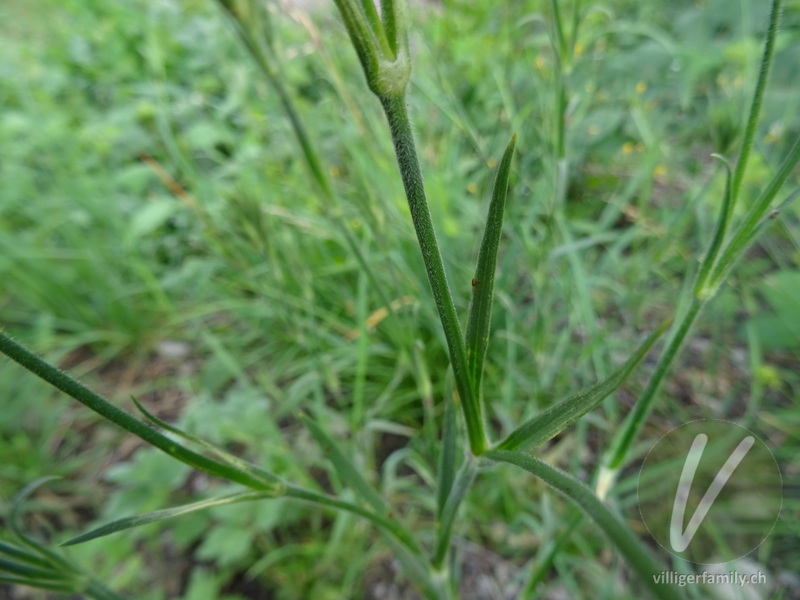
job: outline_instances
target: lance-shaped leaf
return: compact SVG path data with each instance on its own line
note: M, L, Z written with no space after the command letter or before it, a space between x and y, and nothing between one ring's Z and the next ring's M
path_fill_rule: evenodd
M714 295L715 289L706 285L713 268L716 264L719 252L726 234L733 208L732 193L732 173L730 165L725 158L716 154L711 155L722 161L726 169L726 180L723 201L714 234L698 275L694 290L695 296L703 300Z
M498 168L483 237L479 253L475 276L472 282L472 298L466 331L466 348L469 374L472 380L474 393L479 394L481 378L488 345L493 298L493 292L499 242L502 232L504 212L508 189L508 181L516 140L516 132L510 139Z
M642 581L659 600L679 600L683 597L673 586L656 583L655 576L664 569L658 565L648 550L635 536L632 532L606 505L602 503L589 487L573 476L544 462L522 452L516 451L488 450L484 456L490 459L515 465L533 474L575 503L600 527L613 543Z
M256 489L279 493L281 489L280 485L273 482L266 482L261 478L255 478L247 473L201 455L186 448L115 406L91 390L79 383L57 368L44 361L0 331L0 351L39 377L83 404L106 419L163 451L181 462L201 471Z
M284 487L283 483L278 476L240 458L198 437L183 431L169 424L152 414L143 407L135 397L131 396L131 399L137 407L147 418L160 427L184 439L200 446L228 465L261 481L266 486L272 487L274 495L279 495L283 493Z
M364 478L359 470L347 457L336 442L316 423L306 415L301 414L300 418L322 449L325 455L331 462L344 483L349 486L358 494L376 511L382 515L387 511L384 501L372 485Z
M509 435L504 441L497 445L498 450L514 450L526 445L539 445L552 438L573 424L582 416L594 408L621 385L671 323L667 321L650 335L622 367L607 378L565 399L550 407L521 426Z
M37 566L43 568L47 568L50 563L46 560L27 550L10 544L1 540L0 541L0 556L5 555L10 560L12 559L33 566Z
M791 193L779 206L773 207L772 203L788 179L794 172L800 162L800 137L798 137L776 173L749 210L744 220L739 226L725 247L710 277L709 287L718 288L726 278L737 261L769 221L770 213L773 209L778 211L795 198L795 194Z
M274 497L270 492L241 491L236 493L166 509L159 510L144 514L119 519L93 530L80 535L61 544L63 546L70 546L112 534L121 531L168 519L213 507Z

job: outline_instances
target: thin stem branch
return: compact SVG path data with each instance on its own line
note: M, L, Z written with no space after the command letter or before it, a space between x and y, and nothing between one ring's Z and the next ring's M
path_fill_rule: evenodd
M445 335L456 383L465 417L470 447L473 454L480 455L487 449L487 443L482 412L477 392L473 387L470 379L464 341L437 240L427 199L410 121L404 95L380 98L389 124L399 167L414 226L431 288Z
M693 297L690 305L679 322L675 326L667 344L659 358L656 368L640 398L624 422L622 430L614 439L606 460L605 465L598 482L598 493L602 499L613 481L615 474L622 465L634 440L652 409L656 395L679 350L682 346L699 314L706 302Z

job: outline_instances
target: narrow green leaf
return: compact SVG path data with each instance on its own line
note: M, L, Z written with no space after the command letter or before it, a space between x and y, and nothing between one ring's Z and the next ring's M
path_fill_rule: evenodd
M256 489L276 491L274 483L267 485L261 480L189 450L118 408L62 371L41 359L0 331L0 351L40 378L83 404L106 419L193 468Z
M740 228L741 236L739 230L732 243L722 252L722 256L718 262L718 267L711 276L711 282L708 286L714 286L717 290L727 278L739 259L743 256L744 252L773 221L783 209L800 196L800 189L793 191L766 216L752 226L748 226L747 229Z
M441 443L439 451L439 458L437 484L437 518L441 521L441 516L450 493L456 473L456 453L457 431L456 414L453 397L453 380L452 369L448 369L445 380L444 411Z
M379 64L378 41L362 8L356 0L334 0L347 30L352 44L358 56L367 79L368 86L374 91L379 70Z
M40 580L36 578L18 577L12 577L0 575L0 584L19 585L25 585L34 588L45 590L57 591L64 593L75 593L80 591L77 587L74 582L66 581L62 580L53 582Z
M734 203L738 200L741 183L742 183L753 144L759 120L762 103L774 57L775 45L781 17L783 0L772 0L770 19L758 77L745 128L745 132L732 183L732 194Z
M654 577L664 569L655 560L649 551L635 536L619 517L612 512L585 484L573 476L542 461L519 451L512 452L500 450L490 450L485 453L484 457L497 461L512 464L529 472L539 478L578 505L606 534L642 581L659 600L681 600L682 596L673 585L656 584Z
M432 563L437 570L442 566L449 550L453 526L458 509L472 484L478 471L476 459L469 456L462 466L451 488L448 498L437 522L437 545Z
M508 190L508 180L517 136L515 132L509 141L498 168L483 237L479 253L475 275L472 281L472 297L465 338L469 375L472 381L475 394L479 394L483 368L489 340L494 284L499 242L502 232L504 211Z
M145 525L213 507L236 503L271 498L275 497L270 493L266 492L243 491L211 499L200 501L177 507L155 511L150 513L123 518L112 522L64 542L60 546L70 546L109 535L116 532Z
M736 262L755 239L768 218L772 203L789 177L793 174L800 160L800 137L798 137L777 172L762 192L723 250L711 277L712 284L718 288L728 275ZM794 199L795 195L791 194L775 209L779 210Z
M215 446L209 442L179 429L169 424L147 411L138 401L135 397L131 396L131 399L139 410L156 425L178 436L202 447L230 466L259 480L277 496L283 493L284 487L283 483L278 476L240 458L222 449Z
M13 532L19 539L29 544L38 549L40 543L26 534L22 526L21 516L22 505L30 496L33 492L43 485L60 478L56 476L46 476L37 479L27 485L15 495L11 504L10 515L10 525Z
M722 161L726 169L726 180L723 201L717 223L715 232L705 256L695 284L694 293L696 297L703 299L713 296L716 290L712 287L706 285L713 268L717 262L718 255L726 234L733 208L732 195L732 171L729 163L725 158L717 154L711 156Z
M35 581L42 580L63 580L65 577L64 573L46 568L36 567L0 558L0 572L10 573L18 577L26 578L30 578Z
M373 486L369 484L356 467L347 457L336 442L318 425L307 415L301 414L299 418L309 430L346 485L348 485L368 503L373 509L382 514L386 512L385 503Z
M521 426L509 435L504 441L497 445L498 450L514 450L527 445L539 445L550 439L572 425L582 416L594 408L621 385L668 327L671 321L666 321L650 335L621 368L605 379L573 395L550 407Z
M75 567L57 553L24 532L22 525L21 515L22 505L33 492L43 485L59 478L55 476L48 476L37 479L25 486L13 499L9 517L11 529L18 539L42 557L48 563L48 567L66 573L71 573L76 571Z
M50 563L46 560L27 550L22 549L0 540L0 554L4 554L9 557L29 564L35 566L46 568L50 566Z
M55 590L66 593L81 593L85 596L102 600L122 600L122 597L89 577L54 550L49 548L23 532L20 516L21 507L30 494L43 484L58 478L54 477L43 477L29 484L13 498L10 514L11 529L22 543L28 546L30 550L23 549L4 542L0 542L0 553L28 564L25 565L0 558L0 583L27 585L41 589Z

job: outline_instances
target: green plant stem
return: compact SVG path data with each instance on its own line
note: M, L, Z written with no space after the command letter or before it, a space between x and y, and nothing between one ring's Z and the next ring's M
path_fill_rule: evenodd
M248 474L227 466L187 449L113 405L60 370L44 361L0 331L0 351L19 364L53 386L77 400L98 414L187 465L215 476L233 481L254 489L272 491L279 494L282 486L279 482L265 479L257 479Z
M559 5L559 0L550 0L551 7L554 33L555 37L554 47L558 55L560 56L562 60L566 58L568 52L567 43L568 43L565 37Z
M762 222L770 208L772 202L782 187L800 162L800 137L798 137L778 170L770 182L764 189L757 200L725 246L719 253L719 257L709 276L708 286L712 289L718 288L728 275L738 260L760 232ZM790 194L786 201L791 201L794 197Z
M652 408L655 396L669 368L703 306L711 300L738 259L753 240L758 229L758 224L768 209L769 205L800 159L800 139L793 147L778 172L756 202L749 210L746 218L722 250L722 242L737 200L751 150L759 118L760 110L774 54L775 42L782 9L783 0L773 0L767 37L758 78L746 125L745 135L737 165L726 187L725 198L717 229L695 283L695 297L675 329L642 396L624 423L622 431L615 438L598 480L598 488L601 498L605 495L622 465L635 438Z
M733 205L738 200L740 188L751 151L759 119L759 115L774 54L777 31L781 16L783 0L773 0L771 10L766 42L752 102L748 116L742 147L734 172L732 186ZM734 206L730 206L730 211L733 211Z
M615 437L605 463L605 468L616 471L621 467L634 440L651 410L657 393L674 359L687 337L705 302L694 297L682 318L676 324L667 344L659 358L656 368L640 398L624 422L622 432Z
M681 597L673 586L655 584L654 576L662 570L650 553L637 539L628 527L583 483L573 476L531 456L520 452L491 450L484 454L486 458L515 465L529 472L542 480L578 505L585 513L589 515L612 541L631 567L657 599L664 600L679 600Z
M444 332L466 423L470 448L473 454L480 455L487 449L487 443L482 412L477 392L473 388L469 374L465 345L437 240L426 195L412 130L404 95L380 97L389 125L398 163L414 226L431 288Z

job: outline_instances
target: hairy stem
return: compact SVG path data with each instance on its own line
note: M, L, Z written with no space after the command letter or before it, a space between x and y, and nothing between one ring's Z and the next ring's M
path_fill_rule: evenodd
M445 335L455 378L467 427L470 448L474 455L481 455L487 448L487 443L482 413L477 392L473 387L469 374L464 341L434 229L404 95L380 97L388 121L400 171L413 222L428 278Z

